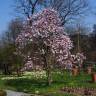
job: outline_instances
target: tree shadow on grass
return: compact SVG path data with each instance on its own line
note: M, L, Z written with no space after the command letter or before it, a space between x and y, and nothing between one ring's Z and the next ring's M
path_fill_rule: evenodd
M18 79L12 80L14 79L10 80L7 80L6 82L6 86L10 87L16 90L16 91L29 92L33 93L37 91L35 90L40 90L42 93L42 91L46 91L47 93L47 91L53 89L51 90L55 90L57 87L59 89L60 86L64 87L62 86L67 85L68 82L62 81L57 81L57 80L52 82L51 86L48 86L47 80L41 79L36 79L38 80L34 79L30 79L26 78L27 79L24 78L22 79Z
M5 85L9 87L11 87L17 90L17 91L32 92L34 93L36 90L44 91L45 92L47 90L52 90L50 89L55 90L56 88L59 89L62 87L67 86L71 87L69 86L78 87L83 87L81 86L86 87L86 86L89 87L95 87L96 89L95 84L92 84L87 81L92 80L88 77L85 78L83 75L82 77L80 76L74 77L70 76L72 77L67 77L67 76L63 78L62 78L59 76L56 77L54 77L53 80L52 85L50 86L47 85L47 80L42 78L41 79L39 78L40 79L32 78L28 79L30 78L24 78L20 79L22 78L11 80L6 80L6 84Z
M27 79L19 79L11 80L7 80L6 83L7 86L15 88L17 91L22 91L31 92L36 90L37 89L47 87L47 83L46 80L39 80L29 79L25 78Z

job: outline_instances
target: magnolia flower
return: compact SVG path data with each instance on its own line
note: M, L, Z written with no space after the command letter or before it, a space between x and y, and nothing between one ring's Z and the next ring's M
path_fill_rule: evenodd
M29 24L25 23L24 27L22 31L18 36L16 40L16 45L18 46L19 50L22 50L26 45L26 48L29 43L30 45L34 43L39 47L37 49L41 51L36 53L39 54L37 55L42 54L44 55L46 53L47 55L47 52L50 48L50 53L55 57L57 62L62 65L65 65L69 62L67 62L70 56L70 50L71 50L73 46L72 42L69 37L65 32L63 26L61 26L61 21L57 12L53 9L47 8L49 9L45 9L41 12L37 14L35 14L26 21L27 22L32 21L32 25L27 25ZM41 58L36 55L35 56L36 52L34 55L32 60L36 61L37 60ZM31 55L31 50L32 49L28 50L29 53L29 50ZM29 65L29 64L28 62L27 65ZM48 50L45 49L48 48ZM41 62L43 63L44 62L40 61ZM29 67L31 66L27 66Z

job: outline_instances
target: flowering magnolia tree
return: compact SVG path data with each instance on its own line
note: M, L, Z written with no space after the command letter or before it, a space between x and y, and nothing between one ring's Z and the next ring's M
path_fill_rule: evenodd
M46 69L48 77L48 83L50 84L50 76L52 64L53 58L55 58L56 62L62 66L66 66L70 60L71 63L71 55L70 51L72 48L73 47L72 42L69 37L64 31L64 29L61 23L61 21L59 17L57 12L53 9L47 8L49 9L44 9L41 13L37 14L35 14L27 20L22 31L18 36L16 40L17 49L18 53L25 57L23 58L30 57L31 59L33 64L39 63L40 64L44 65L43 67ZM31 65L30 63L29 65ZM30 22L32 23L29 23Z
M83 55L85 54L79 52L74 55L71 55L71 56L73 59L73 64L79 67L80 68L81 68L83 63L86 58L87 57Z

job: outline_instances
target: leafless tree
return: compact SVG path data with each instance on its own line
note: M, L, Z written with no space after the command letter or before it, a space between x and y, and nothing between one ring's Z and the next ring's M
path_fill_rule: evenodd
M28 17L26 18L30 18L31 14L32 16L34 12L40 10L40 8L42 8L46 6L47 6L47 0L14 0L16 4L16 6L15 7L17 12L25 14L23 15Z
M52 2L51 3L52 7L56 9L59 13L62 20L62 25L63 25L70 21L71 20L75 20L79 17L85 14L88 10L88 0L51 0Z
M15 44L15 41L18 35L21 31L23 27L23 20L21 18L17 18L13 20L9 23L8 30L7 34L8 33L9 33L11 42Z
M77 18L85 14L88 10L88 0L16 0L17 2L17 6L16 4L17 8L15 9L19 10L20 13L22 13L29 18L30 16L31 15L35 12L40 10L45 7L51 7L55 9L59 12L62 22L62 26L63 25L69 22L70 21L76 20Z

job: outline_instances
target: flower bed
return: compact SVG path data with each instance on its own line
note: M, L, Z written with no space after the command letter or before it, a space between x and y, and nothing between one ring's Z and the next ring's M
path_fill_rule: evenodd
M71 87L73 88L69 87L65 87L60 90L66 93L70 93L75 95L86 96L96 96L96 89L92 88L81 88L77 87L79 88L75 88Z

